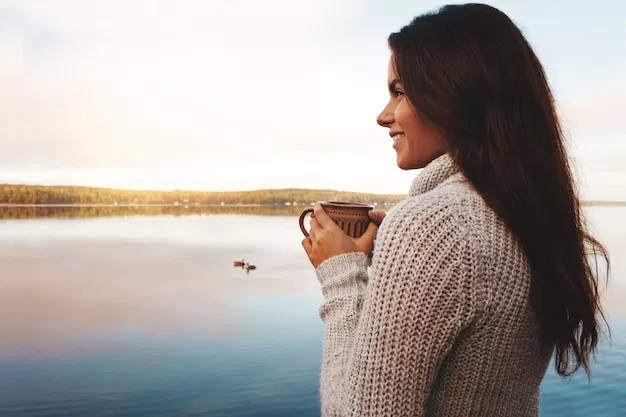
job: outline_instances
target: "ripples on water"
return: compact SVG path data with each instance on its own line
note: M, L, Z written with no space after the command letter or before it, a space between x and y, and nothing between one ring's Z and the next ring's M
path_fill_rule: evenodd
M237 215L128 217L0 221L0 416L234 416L318 416L318 384L322 328L317 312L321 298L315 278L300 245L300 233L293 216ZM626 312L615 301L610 316L613 334L612 345L602 344L589 385L582 372L570 380L560 380L550 368L541 388L541 416L626 416ZM613 288L624 289L624 264L617 254L626 247L624 226L618 226L626 214L626 209L603 208L593 213L595 223L614 257ZM232 260L244 257L260 267L248 274L232 266Z

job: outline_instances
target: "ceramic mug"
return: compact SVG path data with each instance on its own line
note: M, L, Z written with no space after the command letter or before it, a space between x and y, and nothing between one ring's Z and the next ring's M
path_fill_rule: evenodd
M374 209L373 205L359 203L332 201L324 201L320 203L324 210L343 231L348 235L354 238L360 237L365 231L370 223L369 212ZM299 225L301 230L305 237L310 236L304 225L304 220L307 214L311 213L315 210L311 207L302 211L299 218Z

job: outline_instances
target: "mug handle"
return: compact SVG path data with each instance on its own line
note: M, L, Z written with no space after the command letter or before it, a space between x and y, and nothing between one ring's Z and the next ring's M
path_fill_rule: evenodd
M304 220L305 216L309 213L313 213L314 209L312 208L307 208L301 212L299 219L299 225L301 230L305 237L309 238L309 234L306 229L304 225Z

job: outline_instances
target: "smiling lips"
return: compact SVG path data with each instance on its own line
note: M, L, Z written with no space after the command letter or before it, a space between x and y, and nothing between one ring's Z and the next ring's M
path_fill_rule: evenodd
M394 146L396 144L405 137L405 134L402 132L390 132L390 135L393 141Z

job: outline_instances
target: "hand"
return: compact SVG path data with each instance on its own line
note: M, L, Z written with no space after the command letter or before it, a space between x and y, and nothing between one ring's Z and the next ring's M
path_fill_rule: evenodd
M332 219L324 210L320 204L316 202L311 221L311 229L309 233L309 237L302 240L302 244L314 268L316 268L324 261L338 255L355 252L361 252L367 254L371 251L373 243L378 227L384 216L384 212L379 212L371 213L370 217L372 221L362 236L355 239L347 235Z

